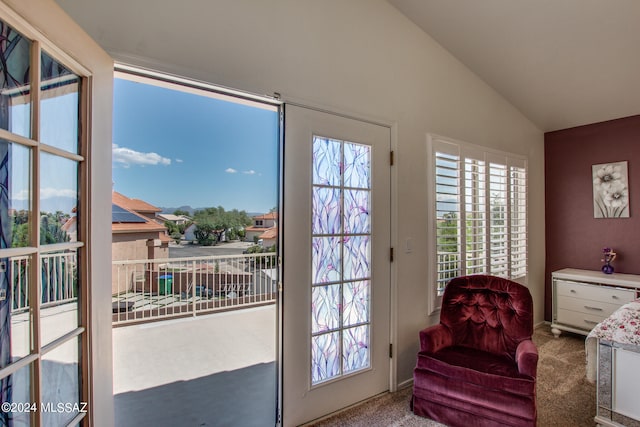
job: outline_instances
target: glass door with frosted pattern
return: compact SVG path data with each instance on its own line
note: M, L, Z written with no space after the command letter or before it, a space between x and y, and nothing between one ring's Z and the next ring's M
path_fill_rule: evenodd
M389 389L390 362L389 353L390 309L390 171L389 158L391 130L387 127L297 106L285 105L284 177L283 310L283 425L297 425L327 414Z

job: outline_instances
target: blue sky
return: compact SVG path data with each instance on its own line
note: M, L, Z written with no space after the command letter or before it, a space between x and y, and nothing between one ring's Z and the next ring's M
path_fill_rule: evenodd
M116 78L114 84L113 175L114 189L129 197L142 199L156 206L171 207L189 205L195 208L215 206L252 212L267 212L277 205L278 115L276 111L141 83Z

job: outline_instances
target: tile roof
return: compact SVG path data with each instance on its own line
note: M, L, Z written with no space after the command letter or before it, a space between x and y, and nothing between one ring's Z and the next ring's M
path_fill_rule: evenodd
M277 212L271 212L263 215L253 216L252 219L257 220L263 219L264 220L277 220L278 216Z
M112 204L121 208L128 212L132 215L136 217L136 222L113 222L112 218L112 233L129 233L152 232L158 232L163 234L168 229L163 225L159 224L140 214L126 204L127 202L132 200L121 194L114 191L112 195ZM142 204L156 208L141 200L136 200L135 205L141 206Z
M277 238L278 234L277 227L274 227L269 229L259 236L259 238L264 239L273 239Z
M126 209L137 212L151 213L154 212L160 212L163 211L159 208L139 199L133 199L123 195L113 190L112 195L112 202Z

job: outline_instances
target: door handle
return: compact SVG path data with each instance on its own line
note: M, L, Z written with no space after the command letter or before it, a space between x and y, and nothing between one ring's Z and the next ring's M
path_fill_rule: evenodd
M583 307L589 310L602 311L603 311L603 309L598 307L593 307L584 305L586 306Z

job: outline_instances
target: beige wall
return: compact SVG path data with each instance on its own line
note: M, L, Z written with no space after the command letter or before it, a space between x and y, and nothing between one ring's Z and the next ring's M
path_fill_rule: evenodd
M120 233L112 235L112 261L119 261L140 260L153 259L165 259L169 257L167 244L157 247L149 247L148 242L150 240L158 239L158 233ZM112 267L112 294L118 294L130 290L133 283L133 270L139 268L143 274L142 266L118 267L117 265Z
M116 59L261 94L280 93L286 98L395 124L394 133L396 147L394 229L397 258L394 264L397 299L392 303L396 313L395 346L397 350L397 384L411 379L418 345L418 331L433 321L429 316L426 261L429 238L427 231L427 203L426 134L430 132L465 141L528 156L530 168L529 205L529 286L534 297L536 323L543 320L544 249L543 134L517 110L384 0L290 0L256 1L220 0L206 2L191 0L177 2L166 0L85 0L58 0ZM413 238L413 252L405 253L402 249L406 238Z

